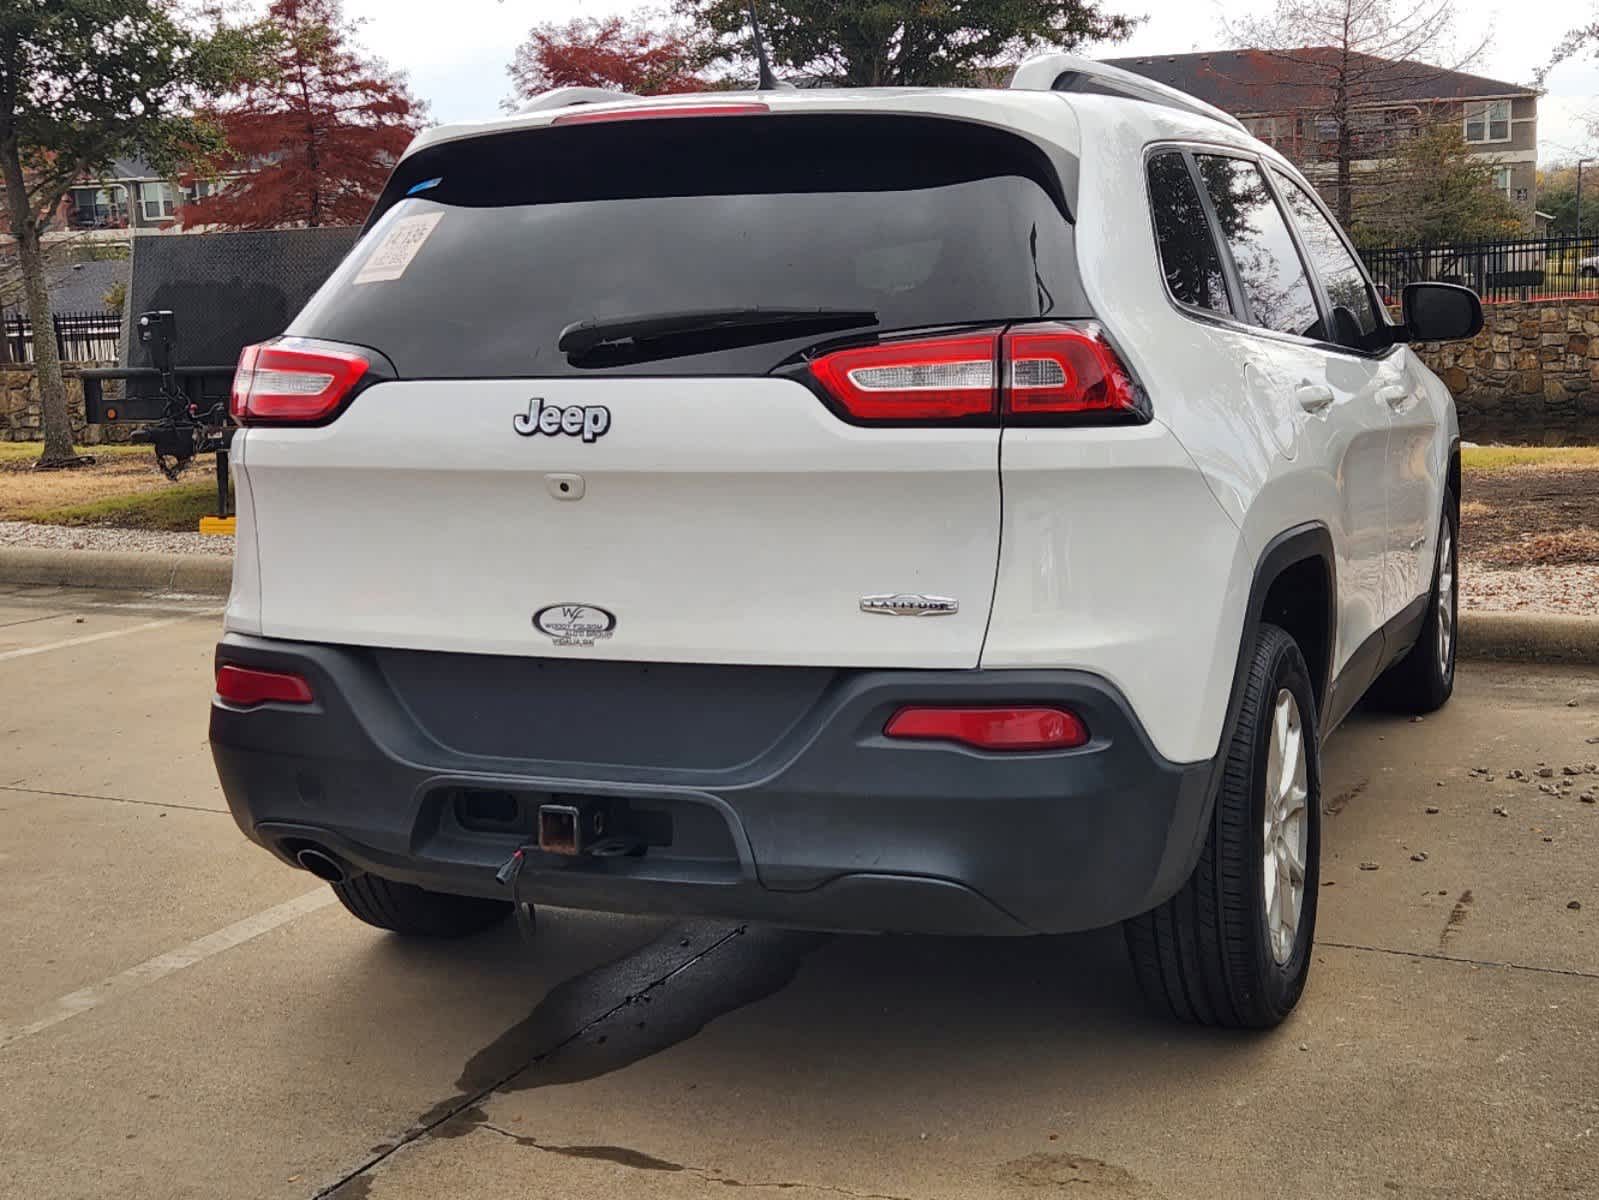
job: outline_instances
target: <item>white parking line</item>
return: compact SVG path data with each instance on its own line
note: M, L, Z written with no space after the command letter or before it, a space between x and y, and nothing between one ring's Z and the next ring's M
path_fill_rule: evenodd
M147 622L124 628L99 632L39 645L0 652L0 661L40 654L55 650L93 643L112 638L172 625L195 616L215 615L222 610L216 609L201 613L192 613Z
M260 936L288 922L334 903L336 898L331 889L319 888L234 923L183 946L142 962L106 979L60 997L42 1009L34 1019L17 1026L0 1026L0 1050L92 1009L114 996L140 987Z

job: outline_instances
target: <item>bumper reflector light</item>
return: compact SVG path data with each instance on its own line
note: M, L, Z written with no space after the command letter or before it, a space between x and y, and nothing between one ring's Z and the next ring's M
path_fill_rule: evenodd
M1055 707L905 707L895 713L884 728L885 735L892 738L952 741L986 750L1019 751L1069 749L1087 744L1090 735L1081 718L1069 710Z
M216 671L216 693L219 699L228 704L239 707L250 707L265 703L308 704L313 702L313 693L307 681L298 675L260 670L226 663Z

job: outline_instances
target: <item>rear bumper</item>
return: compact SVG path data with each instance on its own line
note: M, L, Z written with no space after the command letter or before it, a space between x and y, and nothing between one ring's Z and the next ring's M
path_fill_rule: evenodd
M614 857L528 855L518 893L533 902L614 911L705 915L831 929L971 934L1061 932L1105 925L1152 908L1178 889L1196 862L1209 816L1210 763L1171 764L1159 756L1121 695L1104 680L1072 670L852 671L579 663L448 654L396 653L230 635L218 646L217 660L305 675L315 692L315 704L235 709L213 700L209 735L222 786L240 829L287 861L306 842L327 848L358 868L442 891L504 897L494 872L529 835L539 803L608 805L611 815L654 831L643 855ZM889 741L880 731L898 706L909 703L1062 703L1083 716L1093 740L1072 751L997 755L946 744ZM485 795L505 818L483 823Z

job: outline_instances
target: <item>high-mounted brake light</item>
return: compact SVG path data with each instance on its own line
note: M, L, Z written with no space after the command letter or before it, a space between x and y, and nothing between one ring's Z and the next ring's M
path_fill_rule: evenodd
M244 346L238 362L231 392L230 411L239 424L276 423L311 423L333 414L370 367L369 359L357 352L322 348L312 350L288 348L272 343Z
M998 397L996 364L999 336L997 330L968 335L890 342L841 350L815 358L809 364L810 372L850 417L868 422L931 421L991 416L997 411Z
M309 684L303 677L294 674L268 671L228 664L218 667L216 675L216 694L220 700L237 707L251 707L265 703L308 704L313 702L313 694Z
M905 707L895 713L883 730L887 737L899 739L952 741L990 751L1027 751L1069 749L1087 744L1090 735L1081 718L1069 710L1055 707Z
M1136 414L1139 410L1139 393L1132 379L1096 325L1039 324L1013 327L1003 338L1007 374L1003 410L1009 416L1050 416L1091 414Z
M551 125L585 124L637 120L765 114L770 112L769 106L760 102L737 102L730 103L619 108L607 108L590 111L585 109L559 115L553 118Z

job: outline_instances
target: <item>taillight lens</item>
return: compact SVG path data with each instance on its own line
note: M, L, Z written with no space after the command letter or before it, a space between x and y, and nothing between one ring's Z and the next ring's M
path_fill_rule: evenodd
M1082 719L1068 709L1055 707L906 707L896 712L883 731L889 738L951 741L991 751L1027 751L1069 749L1087 744L1090 735Z
M840 350L818 356L808 363L811 374L849 418L867 423L981 421L1000 417L1003 423L1069 423L1086 420L1136 418L1145 415L1139 390L1096 324L1041 323L953 336L895 341Z
M316 422L334 414L370 367L369 359L356 351L325 348L305 349L267 343L243 347L232 385L230 411L239 424Z
M764 102L731 102L721 103L609 109L600 109L595 111L581 110L556 116L551 120L551 125L588 124L621 121L676 118L749 115L767 114L771 111Z
M998 409L997 361L999 330L967 335L891 342L836 351L811 360L809 368L815 378L851 418L871 422L916 421L946 421L992 416Z
M1096 414L1137 414L1140 410L1138 388L1096 325L1043 324L1013 327L1002 339L1006 368L1004 413L1018 417Z
M308 704L313 703L313 694L308 682L299 675L248 668L232 664L226 664L219 667L216 674L216 695L224 702L239 707L249 707L265 703Z

